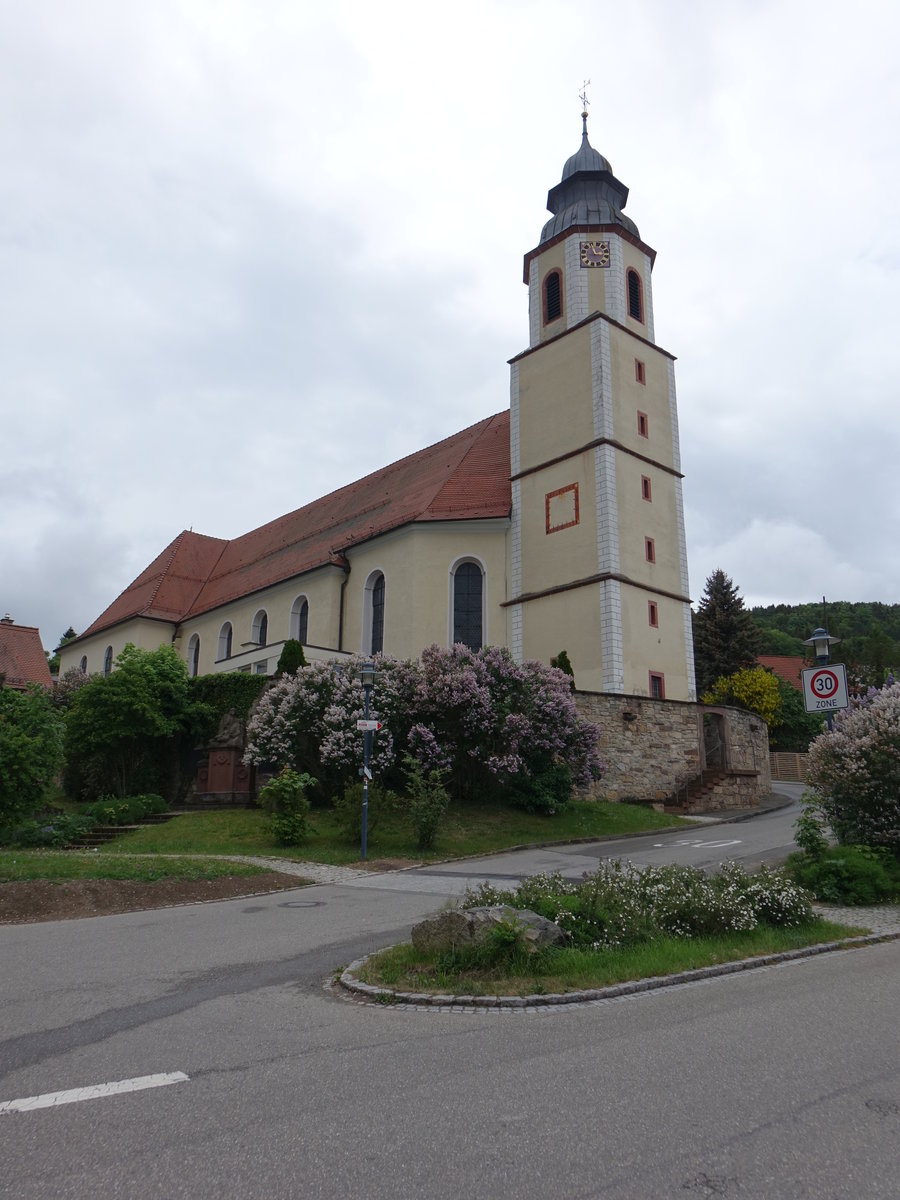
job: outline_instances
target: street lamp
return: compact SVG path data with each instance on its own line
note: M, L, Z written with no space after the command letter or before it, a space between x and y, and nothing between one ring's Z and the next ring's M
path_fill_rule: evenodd
M827 664L830 657L830 646L840 641L842 639L829 635L825 629L819 627L813 631L812 636L804 641L804 645L814 647L816 660L821 665Z
M367 848L368 788L368 782L372 775L369 766L372 731L365 728L364 735L363 798L362 813L361 860L366 860ZM370 710L370 698L374 685L376 668L374 662L367 660L360 666L360 678L365 696L364 719L368 723Z

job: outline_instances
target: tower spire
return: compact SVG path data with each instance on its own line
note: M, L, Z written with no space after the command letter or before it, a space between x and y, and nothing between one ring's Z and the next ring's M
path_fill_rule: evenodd
M588 107L590 102L587 96L587 88L591 83L590 79L586 79L583 83L581 92L579 93L579 97L582 103L582 111L581 115L583 124L583 140L587 142L587 129Z

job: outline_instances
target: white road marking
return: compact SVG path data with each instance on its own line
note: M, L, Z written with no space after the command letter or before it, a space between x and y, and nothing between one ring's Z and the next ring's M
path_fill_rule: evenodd
M146 1089L166 1086L177 1083L189 1081L189 1076L182 1072L175 1072L166 1074L156 1074L130 1079L0 1102L0 1114L12 1112L22 1112L42 1108L51 1107Z

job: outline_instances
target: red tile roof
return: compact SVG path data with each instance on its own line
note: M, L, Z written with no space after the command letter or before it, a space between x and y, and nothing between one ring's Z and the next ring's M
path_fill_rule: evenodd
M226 541L185 531L177 537L81 636L87 636L136 616L177 622L331 562L342 563L342 551L411 522L509 517L511 502L508 410L390 465L236 539Z
M802 656L760 655L757 660L759 664L770 669L777 675L796 688L802 691L802 683L801 672L807 664Z
M50 672L37 627L21 626L6 620L0 620L0 676L5 677L5 686L22 689L29 683L36 683L48 688L52 686Z

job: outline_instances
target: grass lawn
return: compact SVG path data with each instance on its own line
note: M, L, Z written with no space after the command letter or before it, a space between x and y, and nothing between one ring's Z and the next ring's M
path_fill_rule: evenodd
M380 815L370 823L368 839L368 858L425 861L494 852L525 843L563 842L581 838L601 838L616 834L636 833L691 824L680 819L640 806L599 802L576 802L554 816L528 814L520 809L451 805L432 852L419 852L408 824L394 814ZM278 846L269 831L268 818L260 809L232 809L184 814L162 825L150 826L126 834L101 848L103 858L123 854L253 854L337 864L359 861L359 841L346 839L332 810L316 809L311 814L311 836L299 847Z
M47 851L19 850L15 851L0 851L0 883L42 880L99 879L133 880L149 882L161 880L206 880L226 876L260 874L262 869L251 865L212 859L137 857L127 855L105 856L95 852Z
M815 919L809 924L792 928L759 927L751 932L704 938L662 938L632 947L594 951L570 948L552 948L532 957L522 952L508 967L496 965L489 968L454 969L452 955L419 954L410 943L393 947L372 956L356 974L361 981L402 991L443 994L524 996L585 990L650 977L669 974L850 937L868 931Z

